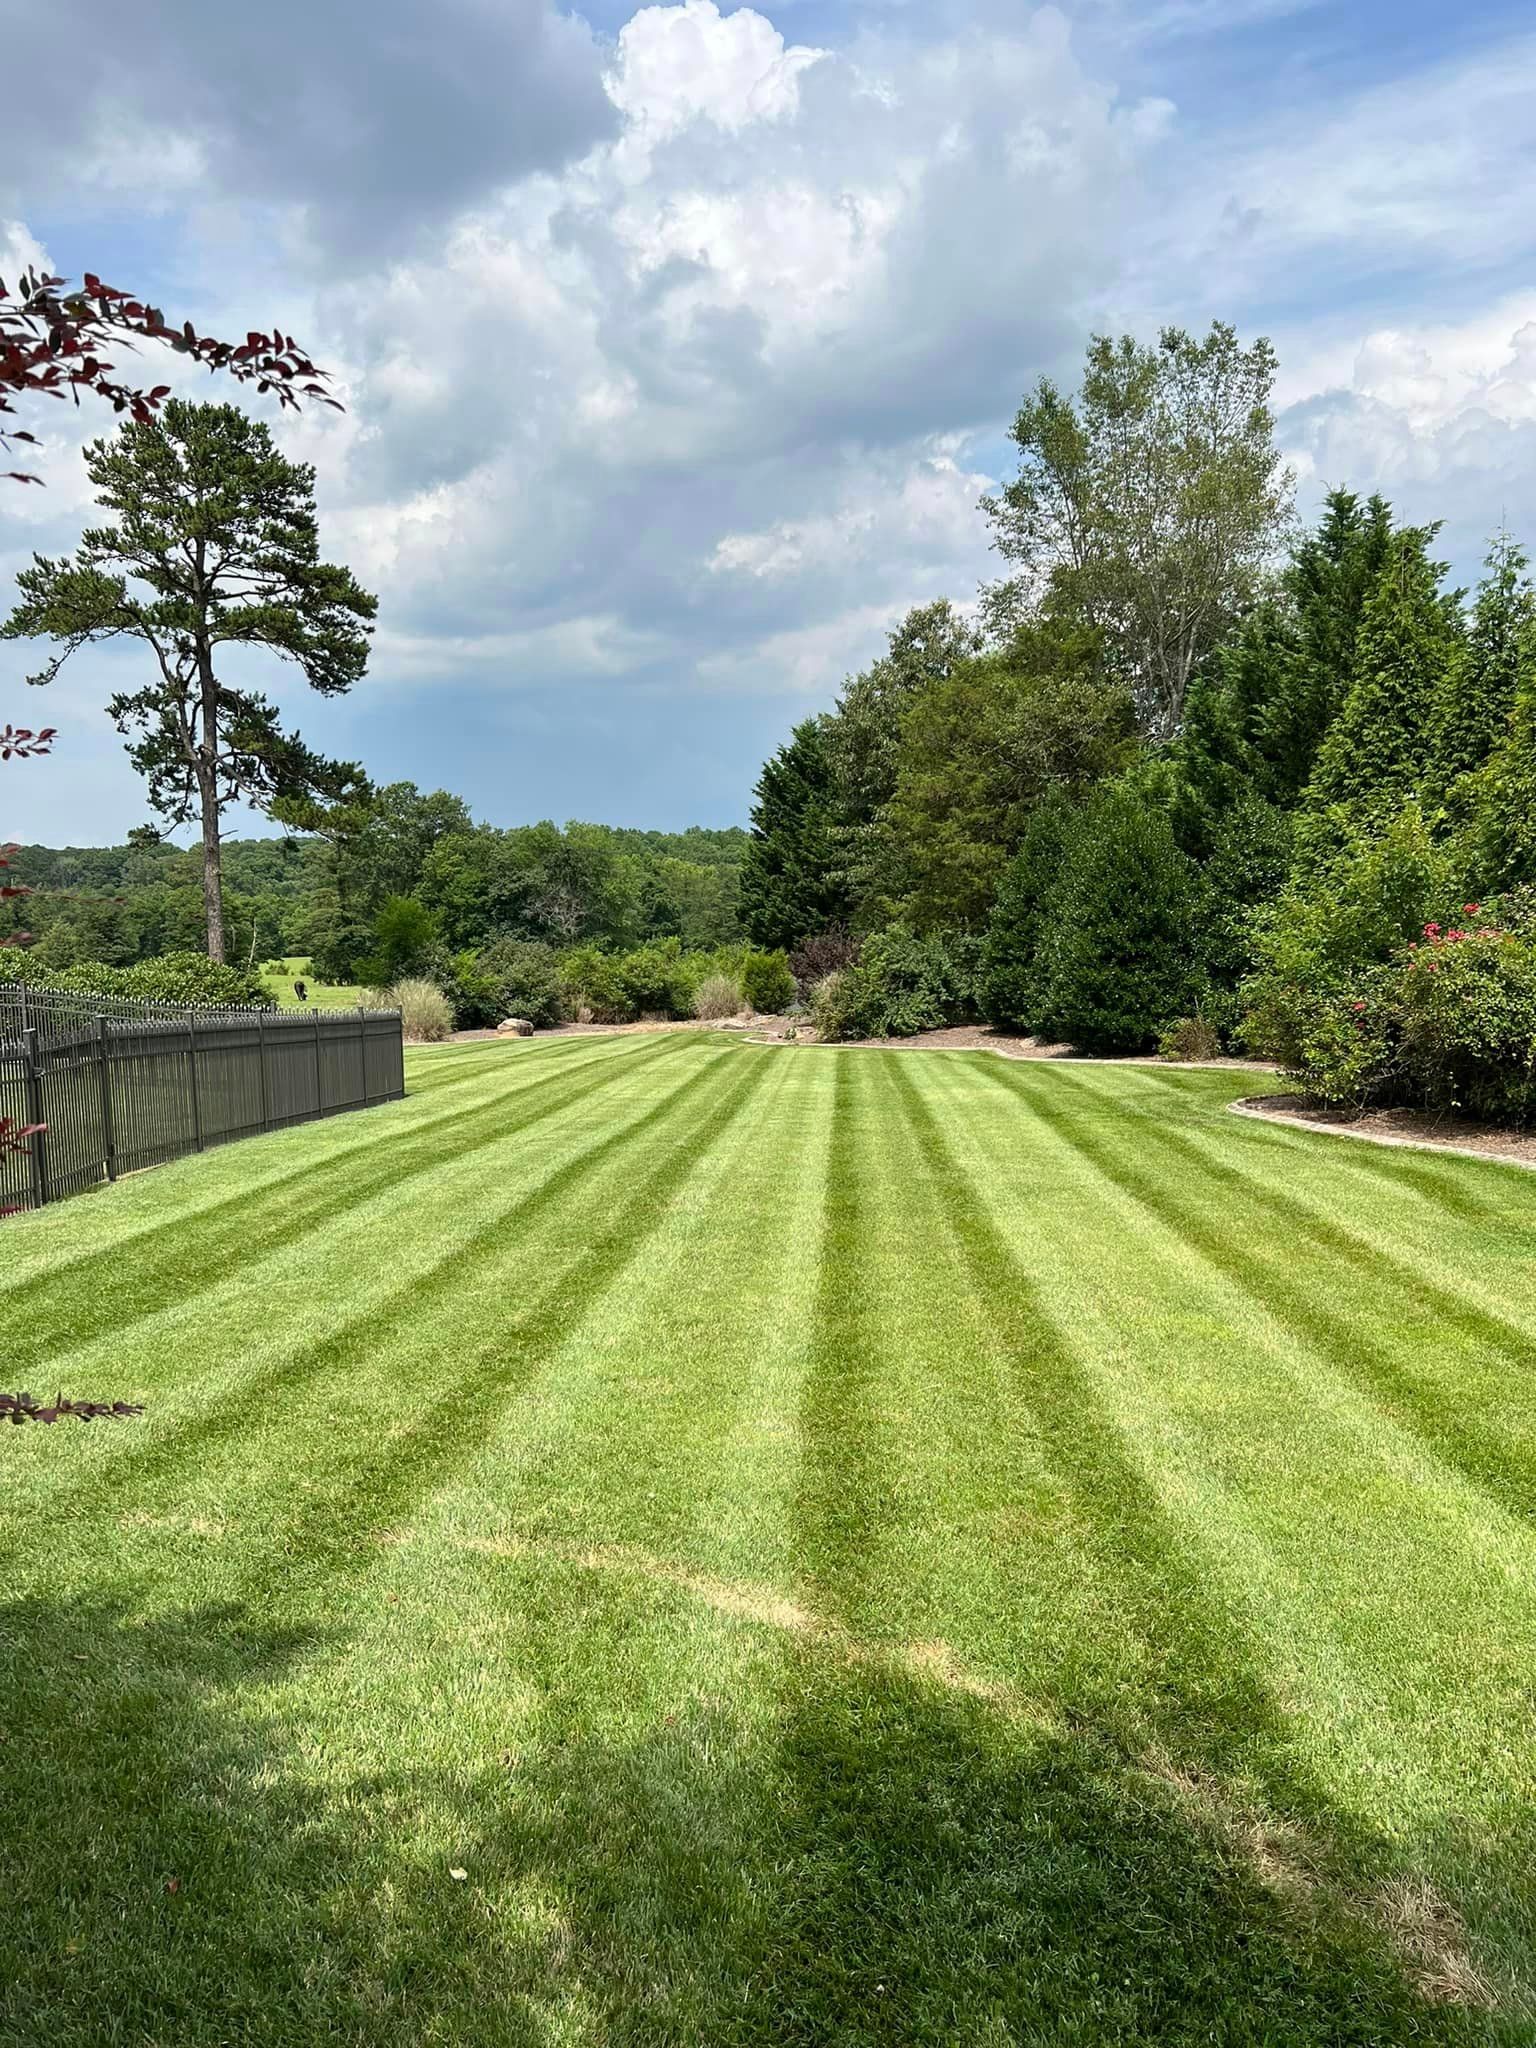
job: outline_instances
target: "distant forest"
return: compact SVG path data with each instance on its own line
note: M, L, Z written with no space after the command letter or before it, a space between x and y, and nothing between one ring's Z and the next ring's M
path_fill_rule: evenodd
M505 829L475 823L459 797L398 782L376 792L366 810L333 833L228 840L223 857L231 961L305 954L320 974L344 980L373 942L377 918L390 899L411 896L429 912L442 943L453 949L479 948L495 937L624 949L671 937L690 949L710 949L739 940L738 883L749 835L739 828L669 833L574 822L561 827L548 821ZM61 970L88 960L121 967L160 955L200 949L205 939L200 852L140 833L123 845L104 847L21 846L13 859L13 877L34 893L0 906L0 932L30 931L35 964Z

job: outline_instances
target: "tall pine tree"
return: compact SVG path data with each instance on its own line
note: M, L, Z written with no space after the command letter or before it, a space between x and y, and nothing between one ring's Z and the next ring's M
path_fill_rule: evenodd
M1450 796L1461 778L1474 774L1500 746L1508 732L1524 664L1528 662L1536 627L1536 597L1527 574L1528 556L1504 533L1492 543L1465 645L1445 673L1434 722L1428 795Z
M1378 495L1363 503L1354 493L1339 489L1329 492L1319 526L1301 540L1276 585L1202 671L1191 689L1177 757L1184 797L1177 807L1181 839L1192 852L1207 852L1224 811L1256 801L1287 808L1294 805L1311 776L1319 747L1353 682L1357 636L1366 601L1380 579L1391 537L1391 507Z
M790 742L767 761L758 782L751 816L752 833L740 880L740 916L748 934L758 945L787 949L845 919L849 903L840 877L833 813L833 772L827 742L827 718L818 715L795 727Z
M1463 640L1458 594L1441 590L1444 567L1427 552L1438 528L1405 528L1392 536L1380 578L1365 605L1355 646L1354 674L1349 690L1321 745L1304 803L1314 822L1308 840L1318 849L1342 834L1378 829L1418 792L1429 773L1436 726L1448 672L1461 653Z

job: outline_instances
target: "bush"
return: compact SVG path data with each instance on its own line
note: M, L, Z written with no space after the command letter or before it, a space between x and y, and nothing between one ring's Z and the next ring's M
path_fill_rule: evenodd
M355 963L355 978L376 986L391 985L421 976L431 960L438 939L437 921L423 905L407 895L388 898L374 920L368 952Z
M734 979L725 974L714 974L704 978L696 992L694 1002L694 1015L701 1020L718 1020L732 1018L739 1014L743 1005L742 991Z
M809 1007L811 1022L819 1038L825 1041L835 1041L857 1037L859 1033L854 1024L851 1007L844 994L848 969L831 971L814 985L810 993Z
M1435 844L1420 812L1410 804L1376 837L1355 839L1254 922L1257 969L1241 986L1244 1044L1262 1056L1274 1058L1311 1093L1331 1103L1360 1105L1401 1091L1401 969L1427 925L1446 928L1448 906L1457 899L1452 858Z
M1219 1059L1223 1049L1220 1036L1204 1016L1198 1013L1192 1016L1177 1019L1160 1033L1157 1049L1159 1058L1172 1062L1205 1062Z
M256 972L214 962L196 951L168 954L119 968L88 961L65 969L49 970L18 948L0 948L0 979L86 995L94 994L191 1007L232 1006L272 1009L275 1001Z
M442 1042L452 1034L454 1027L454 1012L445 994L435 983L419 978L406 978L374 995L372 999L379 1007L397 1009L401 1012L403 1035L408 1040L420 1043Z
M1209 853L1201 865L1201 892L1195 923L1194 946L1202 989L1202 1015L1225 1041L1240 1027L1243 1011L1241 987L1258 965L1257 923L1264 907L1277 899L1284 887L1291 859L1292 835L1290 814L1257 799L1247 798L1235 804L1214 826Z
M871 936L863 943L857 963L824 978L813 993L813 1015L819 1035L827 1038L904 1037L966 1020L975 1015L980 946L965 934L917 934L897 924Z
M853 964L858 957L858 943L843 927L836 926L802 940L788 955L788 964L803 999L808 1001L814 988L829 975Z
M1065 837L1059 874L1047 900L1049 923L1036 950L1036 965L1044 980L1036 1009L1041 1029L1090 1053L1135 1053L1150 1049L1167 1023L1191 1010L1199 993L1192 930L1199 892L1196 870L1176 844L1167 814L1127 787L1106 788L1077 815Z
M1404 1085L1431 1106L1517 1126L1527 1124L1536 1105L1536 941L1529 930L1517 931L1483 920L1479 905L1468 904L1462 915L1480 920L1472 927L1428 925L1422 940L1411 946L1398 976Z
M559 978L563 1002L573 1015L586 1008L597 1022L632 1022L649 1015L682 1020L693 1016L696 993L705 976L720 969L720 955L685 953L678 938L669 937L615 956L589 945L571 949L559 959Z
M560 969L554 950L542 943L502 938L478 952L459 952L446 963L441 979L460 1028L491 1028L509 1016L523 1017L540 1029L559 1024L565 1016Z
M566 1010L580 1021L595 1021L605 1023L633 1021L626 994L619 980L617 959L593 944L570 949L559 958L559 979L561 999Z
M620 955L615 964L616 985L627 1014L630 1019L653 1017L680 1019L692 1016L698 975L676 939L671 937Z
M754 951L746 954L741 968L741 989L748 1007L761 1014L779 1014L797 999L797 983L783 951Z

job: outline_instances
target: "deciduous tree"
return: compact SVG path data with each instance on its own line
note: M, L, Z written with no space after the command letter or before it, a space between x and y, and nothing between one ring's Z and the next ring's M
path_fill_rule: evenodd
M1017 579L991 593L994 618L1046 608L1097 628L1134 692L1148 737L1165 742L1179 730L1187 688L1198 665L1250 603L1285 531L1292 485L1275 446L1270 402L1276 369L1274 350L1264 338L1244 349L1231 326L1217 322L1202 341L1169 327L1154 348L1098 335L1089 346L1081 390L1075 401L1044 377L1018 413L1011 433L1020 455L1020 473L1000 493L983 501L999 551L1017 568Z
M72 398L78 405L82 392L94 395L145 424L171 394L168 384L146 388L121 381L104 351L134 350L141 340L159 344L208 368L276 395L280 405L297 408L305 396L338 410L342 407L324 389L325 376L288 335L253 330L238 344L197 333L190 321L171 324L158 309L88 272L77 288L62 277L28 269L12 292L0 278L0 416L15 416L18 397ZM8 426L0 418L0 451L17 443L36 444L37 436L28 429ZM11 471L11 481L40 483L30 472Z

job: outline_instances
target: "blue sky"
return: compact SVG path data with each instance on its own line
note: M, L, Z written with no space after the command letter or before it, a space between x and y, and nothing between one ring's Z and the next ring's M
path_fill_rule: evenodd
M1041 371L1069 378L1089 332L1230 319L1280 349L1280 430L1305 507L1327 481L1386 491L1409 517L1444 519L1444 552L1469 577L1494 526L1536 539L1536 31L1514 6L1292 5L1280 0L1100 0L1040 9L1009 0L793 0L560 9L547 0L270 1L259 16L165 0L146 19L93 0L62 0L19 31L27 94L0 168L0 275L37 253L68 274L88 267L227 332L280 319L338 374L347 415L273 422L286 446L318 466L324 542L381 595L373 669L346 702L322 705L278 671L277 692L312 742L390 777L458 789L490 821L576 816L664 826L743 821L762 756L873 653L906 607L943 593L965 601L993 567L975 500L1007 471L1006 424ZM4 832L53 842L115 837L144 816L142 794L99 707L132 656L82 654L45 698L23 690L28 649L7 648L0 717L64 728L54 760L6 773ZM107 421L47 414L46 489L0 497L0 588L34 549L67 550L88 510L77 444Z

